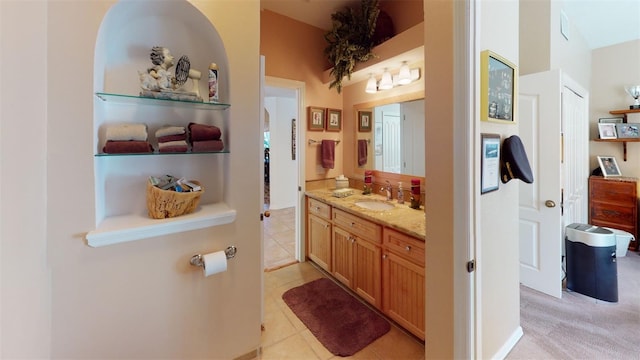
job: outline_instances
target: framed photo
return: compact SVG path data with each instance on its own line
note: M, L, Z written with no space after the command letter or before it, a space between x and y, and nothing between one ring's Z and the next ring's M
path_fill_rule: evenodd
M617 124L613 123L598 123L598 125L599 135L601 139L615 139L617 138L616 127Z
M499 55L488 50L481 52L481 120L486 121L493 121L505 123L515 123L516 107L517 85L518 73L517 66Z
M599 118L599 123L623 123L623 118L621 117L613 117L609 118Z
M308 131L323 131L325 127L325 108L320 108L309 106L308 109Z
M600 167L605 178L606 177L611 177L622 176L615 157L611 156L597 156Z
M332 109L328 108L326 111L326 131L333 131L337 132L341 131L342 125L342 111L337 109Z
M358 111L357 115L358 121L358 131L361 132L370 132L372 128L372 124L373 120L372 111Z
M616 132L618 138L640 138L640 124L632 123L616 123Z
M481 194L483 194L497 190L499 189L500 167L500 135L496 134L481 134Z

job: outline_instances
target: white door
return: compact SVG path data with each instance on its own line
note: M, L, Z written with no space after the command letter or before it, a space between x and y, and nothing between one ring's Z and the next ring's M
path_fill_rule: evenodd
M568 221L583 222L586 215L586 188L588 159L586 127L588 123L586 112L587 100L570 90L572 96L562 95L565 82L559 70L520 76L519 93L519 112L520 136L525 146L534 176L534 184L520 184L520 282L524 285L556 297L561 297L563 272L562 271L564 227ZM565 200L566 211L572 215L563 218L563 186L567 187L564 195L566 200L570 192L570 202ZM563 130L567 132L563 142Z

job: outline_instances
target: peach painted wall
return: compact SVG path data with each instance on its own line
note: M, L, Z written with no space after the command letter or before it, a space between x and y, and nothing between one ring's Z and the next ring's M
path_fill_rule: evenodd
M423 0L389 0L389 1L380 1L380 9L388 14L392 18L396 34L404 31L424 21Z
M327 108L342 109L342 95L337 93L336 89L329 89L328 83L323 83L322 78L323 71L329 67L324 54L325 43L323 30L300 22L279 14L266 10L261 10L260 40L260 53L265 56L265 75L292 80L305 82L305 109L309 106ZM305 143L298 144L305 155L305 177L306 181L328 178L333 178L343 173L343 142L336 146L334 169L323 169L320 165L320 145L309 145ZM342 141L344 132L306 131L306 140L338 139ZM300 115L300 125L307 129L307 113Z

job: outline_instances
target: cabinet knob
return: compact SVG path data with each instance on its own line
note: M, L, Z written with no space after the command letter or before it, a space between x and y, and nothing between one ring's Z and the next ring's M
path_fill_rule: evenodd
M351 222L350 225L352 227L354 227L355 223L353 222Z
M385 259L389 256L387 254L383 254L382 257L382 259Z
M325 229L328 229L329 225L327 224L324 225Z
M318 206L316 207L315 208L316 211L320 211L320 207Z
M550 200L546 200L545 202L545 206L549 208L553 208L557 205L556 204L554 201Z
M410 251L411 250L411 246L406 246L405 249L406 251Z

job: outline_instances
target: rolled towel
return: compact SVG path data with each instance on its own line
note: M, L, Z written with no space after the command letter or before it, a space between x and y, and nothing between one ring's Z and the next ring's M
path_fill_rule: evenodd
M217 126L193 123L188 124L189 133L189 137L191 142L199 141L212 140L219 140L221 136L221 130Z
M162 153L185 152L189 151L188 150L188 145L185 139L180 141L173 141L160 143L158 144L159 152Z
M187 139L187 135L188 134L184 133L183 134L169 135L165 136L157 137L158 142L161 143L176 141L182 141L182 140L186 141Z
M194 141L192 144L192 152L214 152L221 151L225 148L222 140L207 140L205 141Z
M129 123L125 124L113 125L108 125L106 129L106 141L128 141L132 140L137 141L146 141L148 136L147 129L147 124L142 124Z
M336 142L333 140L322 140L321 145L321 163L323 168L328 169L334 169L335 153L335 146Z
M103 153L148 153L153 152L153 148L148 141L137 141L133 140L131 141L107 141L103 149Z
M170 126L164 126L160 128L155 132L156 138L158 138L166 136L175 135L186 134L186 130L185 127L179 126L172 126L168 125Z

